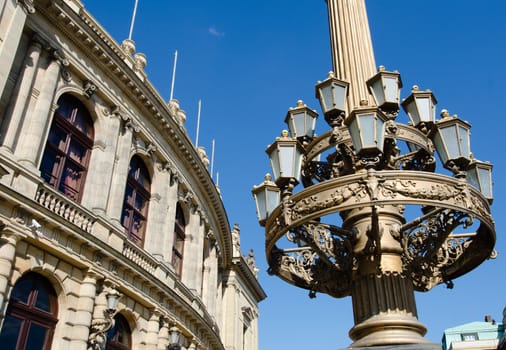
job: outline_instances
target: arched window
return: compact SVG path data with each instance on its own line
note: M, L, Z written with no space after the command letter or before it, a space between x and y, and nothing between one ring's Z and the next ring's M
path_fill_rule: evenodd
M107 339L106 350L129 350L131 342L131 331L127 321L123 315L117 313L114 317L114 326L108 331L107 335Z
M94 133L92 120L87 110L81 102L76 98L70 95L62 95L58 101L58 108L55 112L47 140L40 167L41 175L47 183L70 198L77 201L81 199L83 189L93 142Z
M137 156L133 156L130 162L126 187L121 221L127 232L128 238L141 247L143 245L150 195L150 179L148 171L143 161Z
M35 349L50 350L55 326L58 321L56 317L57 313L56 293L50 283L43 277L35 273L28 273L19 280L15 285L12 291L7 310L6 316L0 334L0 343L2 349L8 349L25 350Z
M182 274L183 258L184 249L185 235L186 223L183 210L180 204L178 202L176 209L176 214L174 232L172 254L172 264L178 277L181 278Z

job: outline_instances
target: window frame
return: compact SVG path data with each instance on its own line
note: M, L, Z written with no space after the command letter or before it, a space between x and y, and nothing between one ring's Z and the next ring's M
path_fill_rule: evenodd
M62 95L58 101L59 106L53 115L53 119L50 127L41 161L40 167L41 175L47 184L66 196L71 199L80 202L83 194L84 186L89 168L89 162L94 141L94 134L93 121L90 114L87 109L81 101L72 95ZM70 175L65 172L69 170L74 170L79 175L76 186L70 186L64 182L68 179L71 179ZM79 160L72 156L72 147L77 147L83 151L83 157ZM87 127L87 130L81 130L78 126L77 122L81 119ZM52 136L61 135L58 145L52 142Z
M15 350L25 350L29 339L30 329L32 325L37 325L46 329L45 333L44 342L42 350L51 350L53 338L57 322L58 306L56 292L50 282L43 276L33 272L29 272L18 280L12 289L3 325L0 331L0 335L2 334L9 316L17 320L21 321L17 335L16 345ZM30 289L27 295L26 303L18 299L14 295L17 288L21 288L20 282L26 281L30 282ZM42 289L48 297L48 312L37 307L37 299Z
M182 278L184 255L184 249L186 237L186 227L187 225L185 217L183 208L180 203L177 203L176 208L176 213L175 218L173 238L172 253L172 265L174 268L177 277L181 279Z
M121 219L121 223L125 230L128 239L138 246L143 247L145 240L146 229L149 210L149 204L151 197L150 189L151 183L150 175L145 163L139 155L135 155L130 159L129 168L125 189ZM141 230L134 231L136 223L142 222ZM143 204L141 208L137 208L136 205L139 197ZM141 174L147 183L139 182ZM133 172L132 169L134 165L138 165Z

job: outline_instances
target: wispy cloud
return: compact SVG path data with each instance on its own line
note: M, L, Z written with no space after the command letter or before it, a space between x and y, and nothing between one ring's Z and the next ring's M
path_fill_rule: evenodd
M218 31L216 27L213 24L208 30L210 34L217 37L221 37L225 36L225 33L223 32Z

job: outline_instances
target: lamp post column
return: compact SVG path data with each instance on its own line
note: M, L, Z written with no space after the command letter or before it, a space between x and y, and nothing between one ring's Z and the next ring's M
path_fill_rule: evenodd
M354 247L354 254L357 259L357 267L353 274L353 280L351 288L355 326L350 330L350 338L355 341L352 347L405 344L427 343L423 336L426 332L425 326L418 321L412 280L405 272L401 258L402 248L400 242L393 237L399 235L399 229L404 221L401 208L397 206L386 205L381 207L369 207L352 210L346 218L343 227L355 228L358 233L358 239Z
M328 15L333 68L336 78L349 82L350 86L348 104L348 111L359 105L361 100L368 100L370 105L372 101L367 89L365 82L376 73L375 61L367 16L365 4L365 0L326 0L328 7Z

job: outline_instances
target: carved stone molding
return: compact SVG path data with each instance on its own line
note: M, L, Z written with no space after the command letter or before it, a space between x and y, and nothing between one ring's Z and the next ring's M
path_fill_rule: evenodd
M96 84L89 80L87 80L83 82L83 93L88 99L92 97L95 93L97 91L97 87Z

